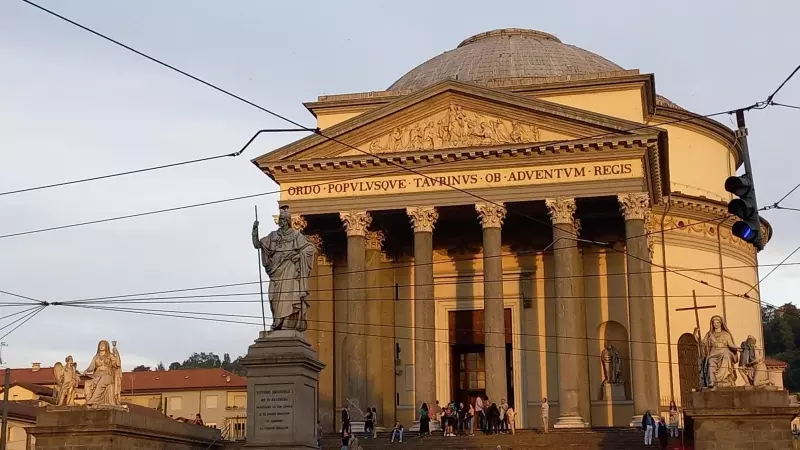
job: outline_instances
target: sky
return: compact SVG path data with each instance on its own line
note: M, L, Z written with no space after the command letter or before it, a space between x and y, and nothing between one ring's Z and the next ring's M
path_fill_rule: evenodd
M800 30L795 23L800 3L771 1L545 2L406 1L385 6L373 1L303 2L247 1L199 1L39 0L42 5L312 128L316 121L301 104L320 95L383 90L410 69L478 32L510 27L538 29L606 57L625 68L655 74L657 92L684 107L701 114L733 109L764 99L800 62ZM259 128L286 128L287 123L124 50L17 0L4 0L0 10L0 192L228 153L238 150ZM257 258L249 237L255 204L262 216L262 234L269 230L277 199L275 194L199 208L15 237L0 239L0 289L51 302L257 280ZM0 196L0 235L276 190L277 186L248 161L304 135L262 135L242 156L47 190ZM87 365L100 339L117 340L125 368L184 360L194 351L244 355L260 326L160 317L52 305L6 337L1 359L9 366L49 365L71 353L81 368ZM774 203L800 181L795 168L800 159L793 144L800 111L774 107L748 113L749 141L760 204ZM761 264L778 263L800 244L795 225L800 212L768 211L763 214L775 227L774 239L758 258ZM799 268L788 266L779 269L762 284L763 299L773 305L793 301ZM216 305L146 305L152 308L259 316L260 304L253 302ZM800 105L800 75L782 90L775 101ZM782 205L800 208L800 190ZM0 307L0 317L20 311L20 307ZM0 293L0 302L20 301ZM717 118L730 126L730 117ZM254 292L252 285L238 292Z

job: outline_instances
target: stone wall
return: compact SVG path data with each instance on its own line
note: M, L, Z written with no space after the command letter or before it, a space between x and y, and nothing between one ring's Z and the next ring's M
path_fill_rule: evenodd
M156 412L134 407L133 410L82 407L60 408L51 407L37 413L37 425L29 430L36 438L35 450L54 450L67 448L78 450L204 450L223 447L219 430L178 422Z

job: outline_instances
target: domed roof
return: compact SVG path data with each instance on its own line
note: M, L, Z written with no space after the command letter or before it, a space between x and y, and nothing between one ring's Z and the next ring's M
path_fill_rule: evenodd
M389 87L388 90L418 90L447 79L486 84L492 79L526 77L551 77L619 71L624 69L612 62L596 54L572 45L562 43L556 36L540 31L523 29L507 28L478 34L461 42L456 49L445 52L421 64L404 75Z

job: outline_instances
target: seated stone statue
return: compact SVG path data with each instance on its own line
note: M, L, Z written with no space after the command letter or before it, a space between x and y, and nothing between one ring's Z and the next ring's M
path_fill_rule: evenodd
M756 387L763 387L772 386L773 384L769 379L769 374L766 366L764 362L763 353L756 346L756 339L751 335L741 345L742 354L739 363L739 368L743 375L744 380L748 385Z
M109 349L109 341L101 340L98 345L97 352L84 374L90 377L85 383L85 391L86 405L93 405L97 406L106 405L120 405L121 377L122 373L120 356L115 344L113 349Z
M703 387L709 388L734 386L737 378L736 364L738 360L737 355L739 348L734 344L734 340L721 316L716 315L711 318L709 330L701 340L700 329L695 329L695 337L700 344L701 381Z

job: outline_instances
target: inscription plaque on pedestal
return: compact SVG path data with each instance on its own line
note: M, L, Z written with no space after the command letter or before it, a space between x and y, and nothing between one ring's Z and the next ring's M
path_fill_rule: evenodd
M256 432L266 438L275 433L285 433L290 429L293 418L293 397L294 393L292 384L277 384L271 385L263 384L255 385Z

